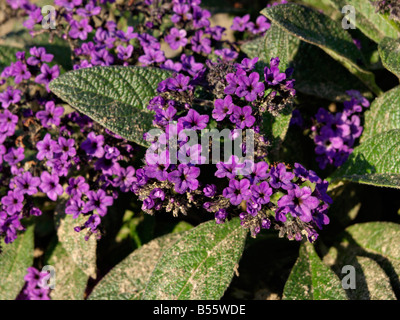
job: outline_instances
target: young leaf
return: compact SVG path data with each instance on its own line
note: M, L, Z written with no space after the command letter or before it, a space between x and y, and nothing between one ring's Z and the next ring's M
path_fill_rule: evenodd
M340 281L333 271L321 261L314 248L310 243L304 243L300 248L300 254L285 285L283 295L283 300L346 300L346 295L341 285Z
M231 281L244 247L247 231L241 227L239 219L236 218L228 222L219 225L212 221L204 223L186 232L183 237L165 252L157 264L147 285L143 299L148 300L161 299L159 300L170 299L177 300L220 299Z
M67 215L64 213L65 208L65 204L59 204L58 214L55 217L57 221L58 225L57 233L59 241L66 253L70 256L72 261L87 275L95 279L96 277L96 253L97 241L94 236L90 237L86 242L84 238L85 236L84 232L76 232L73 227L83 225L87 218L80 216L76 219L73 219L71 215ZM60 210L62 207L64 210Z
M343 29L341 25L331 19L323 14L301 5L293 4L284 4L264 9L261 13L285 30L304 41L308 42L319 47L335 59L344 65L349 71L355 75L377 95L381 94L381 89L375 83L374 74L363 69L358 65L363 59L360 52L353 42L349 33Z
M161 237L155 239L136 250L115 267L102 279L89 296L89 300L140 300L144 292L147 283L155 266L163 253L177 241L182 236L178 232Z
M342 179L354 182L384 187L400 188L400 130L396 129L375 135L365 140L357 147L353 151L346 163L333 174L332 180L337 180Z
M375 99L369 108L365 113L365 118L364 131L361 137L361 143L367 139L372 137L377 134L382 133L394 129L400 129L400 85L386 92L381 96Z
M350 272L342 272L343 266L354 266L355 276L354 282L355 288L348 288L346 291L350 299L373 300L393 300L399 297L400 291L399 275L400 273L400 225L395 223L387 222L370 222L356 224L347 228L335 246L331 248L329 252L323 259L335 270L336 274L351 277ZM342 279L345 281L351 283L350 279Z
M376 9L369 0L327 0L342 13L342 9L347 5L355 7L355 13L354 20L352 15L348 12L342 16L348 18L351 23L368 37L374 41L378 43L385 37L396 38L400 36L400 35L394 26L390 23L380 14L376 12Z
M26 275L28 267L32 266L34 250L34 226L29 226L24 233L19 234L17 239L13 243L5 244L2 240L1 245L3 251L0 255L0 300L14 300L17 296L24 285L25 282L24 277Z
M51 292L51 300L83 300L88 280L88 276L75 264L71 257L59 242L54 249L47 263L47 264L53 266L55 271L55 288Z
M378 47L380 56L383 64L387 69L400 78L400 39L385 38L380 42Z
M154 68L134 67L124 67L113 66L109 67L97 67L81 69L69 72L59 77L50 83L50 89L57 95L72 106L115 133L127 139L142 145L147 146L147 142L143 139L143 134L152 128L153 114L146 108L149 100L155 96L158 83L170 76L170 72L163 70Z

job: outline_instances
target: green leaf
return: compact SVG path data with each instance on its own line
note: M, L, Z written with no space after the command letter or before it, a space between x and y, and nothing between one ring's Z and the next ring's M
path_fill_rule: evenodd
M342 179L354 182L384 187L400 188L400 130L396 129L375 135L365 140L357 147L353 151L346 163L333 174L332 179L337 180Z
M67 215L64 213L65 209L65 202L61 202L56 209L56 213L55 217L57 225L57 233L58 239L64 250L69 255L71 259L86 275L95 279L97 270L96 263L96 255L97 241L94 236L90 237L86 242L84 238L86 233L82 232L75 232L74 227L83 225L87 218L87 217L80 216L76 219L72 219L72 215Z
M51 292L51 300L83 300L88 280L88 276L75 264L71 257L61 244L59 242L54 249L50 257L46 263L54 267L55 273L55 288Z
M283 300L347 300L346 295L340 281L333 271L321 261L314 248L310 243L303 243L300 248L299 256L285 285L283 295Z
M89 300L139 300L141 299L152 272L158 261L165 251L171 247L177 240L181 238L181 234L175 233L160 237L155 239L136 250L115 267L102 279L89 296Z
M220 225L212 221L204 223L186 232L182 238L166 251L157 264L147 285L143 299L150 300L158 299L187 300L197 300L220 299L231 281L244 247L247 231L241 227L239 219L235 219Z
M400 36L400 35L394 26L386 20L383 16L376 12L376 9L369 0L327 0L335 7L341 12L343 7L347 5L353 6L355 9L355 19L353 22L351 15L347 14L345 15L353 25L362 32L368 37L374 41L378 43L385 37L396 38ZM345 16L343 13L343 17Z
M363 59L362 55L353 42L349 33L343 29L341 25L323 14L301 5L293 4L283 4L264 9L261 13L285 30L304 41L308 42L319 47L335 59L344 65L349 71L355 75L377 95L381 94L381 90L375 83L375 79L373 73L365 70L358 65Z
M398 275L400 274L400 225L395 223L387 222L370 222L356 224L347 228L335 246L330 249L328 254L324 257L324 261L330 264L337 274L341 274L343 266L348 265L355 267L356 283L356 288L345 290L350 299L375 300L394 300L400 293L400 284Z
M14 300L17 296L24 285L25 282L24 277L27 272L27 268L32 266L33 262L34 246L34 226L29 226L24 233L19 234L17 238L13 243L6 244L1 240L1 246L4 252L0 254L0 300Z
M262 130L265 135L271 143L271 147L274 152L278 150L282 144L286 136L289 126L292 115L292 107L287 107L281 111L279 115L273 116L269 113L264 113L263 115Z
M361 137L361 142L378 134L394 129L400 129L400 85L386 92L381 96L375 99L369 108L365 113L365 120L364 129L363 133Z
M293 77L296 81L295 88L300 92L333 101L342 102L349 99L345 91L352 90L356 90L361 92L364 96L372 98L372 94L360 80L352 74L338 62L333 59L319 48L302 41L299 47L298 52L292 64L294 70Z
M263 37L259 37L247 42L241 45L241 49L248 57L252 59L256 57L257 57L261 60L264 60L264 54L263 49L265 38Z
M0 73L1 73L3 69L11 64L11 62L15 62L16 61L16 57L15 54L19 51L21 51L21 49L13 47L2 45L0 45Z
M277 24L273 23L270 28L266 33L264 45L265 49L265 53L264 55L267 62L269 62L272 58L279 57L280 61L279 69L283 72L289 67L289 65L293 60L296 55L298 49L301 41L296 37L292 35L278 26Z
M319 48L310 44L300 40L275 24L273 24L266 34L265 49L265 54L267 61L274 57L280 57L280 70L283 71L289 66L294 68L293 78L296 79L296 90L303 93L334 101L343 101L347 99L346 91L352 89L357 90L368 96L370 93L358 78L348 72L341 64L330 57Z
M398 77L400 78L400 39L395 40L390 38L385 38L379 44L379 52L382 62L386 69L387 69Z
M154 68L134 67L124 67L113 66L109 67L98 67L88 68L72 71L62 75L50 83L50 89L57 95L72 106L115 133L129 140L145 146L148 146L147 142L143 140L143 134L152 128L153 114L146 108L149 100L155 96L158 83L170 76L170 72L163 70Z

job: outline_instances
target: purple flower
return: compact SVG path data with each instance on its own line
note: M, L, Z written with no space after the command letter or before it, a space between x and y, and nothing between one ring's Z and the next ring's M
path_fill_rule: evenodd
M187 21L192 20L192 14L189 13L190 9L190 6L186 4L176 3L173 7L173 11L174 13L171 18L171 21L176 24L183 20L183 21Z
M99 15L101 11L101 7L97 6L96 6L92 3L90 3L86 5L85 8L78 8L76 12L79 15L83 17L89 17Z
M299 217L302 221L306 222L310 222L312 219L312 210L318 207L320 201L315 197L311 195L313 193L309 187L305 187L301 188L296 185L294 189L288 190L288 194L281 197L278 201L278 207L285 207L289 208L291 213L295 216Z
M270 173L270 184L273 188L277 189L281 188L285 190L289 190L294 188L294 184L292 182L293 177L294 179L294 174L286 171L286 166L282 163L280 163L276 166L271 168Z
M217 224L219 224L224 223L227 217L228 217L228 213L226 209L219 209L215 214L215 219Z
M78 39L85 40L87 39L87 35L93 30L92 26L89 23L89 19L83 19L80 21L72 20L71 25L70 23L71 28L69 32L69 36L74 39Z
M232 101L232 97L228 94L223 100L221 99L216 99L214 103L214 107L215 107L212 112L212 117L217 121L222 121L228 115L232 114L235 106Z
M244 58L240 64L236 63L235 66L238 70L239 68L247 72L249 72L253 70L255 66L258 61L258 59L260 58L256 57L252 59L246 58Z
M232 113L230 117L231 122L236 124L237 128L242 129L248 127L248 128L252 127L255 121L255 117L253 116L252 115L252 109L250 106L246 106L242 108L237 106L235 106Z
M270 200L270 196L272 195L273 191L265 180L258 185L252 185L251 188L253 199L259 204L267 204Z
M91 63L96 66L98 65L103 66L107 66L111 65L114 61L114 56L107 51L109 50L103 49L101 50L95 51L91 53L91 58L92 56Z
M42 192L46 193L49 198L53 201L57 201L57 196L61 196L64 192L63 188L59 183L59 177L55 174L51 174L47 171L43 171L41 175L41 181L40 188Z
M12 243L17 237L17 231L20 230L24 230L24 228L21 223L20 220L19 216L15 215L11 217L8 216L6 212L2 211L0 211L0 231L2 231L5 235L5 236L4 240L6 244Z
M184 54L181 55L182 69L187 72L192 76L194 76L200 72L204 67L202 63L198 63L196 62L194 57L190 55L191 56L188 56Z
M88 201L85 208L85 212L88 212L96 210L99 215L101 216L105 216L107 212L107 207L112 205L113 203L113 197L107 195L105 191L101 189L100 189L96 191L89 191L87 195L88 199Z
M4 92L0 93L0 101L2 105L3 108L7 109L10 105L10 104L14 104L18 103L21 99L21 91L10 86L8 86L6 90Z
M238 57L238 53L235 51L229 48L223 48L219 50L215 50L214 53L222 58L222 60L229 61L234 60Z
M22 61L18 61L11 65L11 75L15 77L14 82L16 83L14 84L18 84L23 80L28 80L30 79L32 75L28 70L27 65L21 62Z
M180 72L182 69L182 64L178 62L174 62L170 59L167 59L161 66L161 68L164 69L176 72Z
M215 173L215 177L222 178L226 177L229 179L235 179L236 175L240 173L244 166L241 162L240 164L237 156L231 156L227 162L220 162L216 164L217 170Z
M43 64L40 69L41 73L35 78L35 82L41 84L45 85L48 92L50 92L49 88L48 86L50 82L59 76L60 72L59 67L58 65L54 65L54 66L50 68L47 64Z
M145 51L145 55L140 56L138 60L145 66L152 65L150 64L157 63L161 63L165 61L164 51L163 53L163 51L150 48L146 50Z
M35 66L42 62L50 62L53 60L54 56L55 55L46 53L46 49L42 47L36 48L38 47L32 47L30 50L31 58L30 56L27 60L27 64L34 66Z
M124 60L128 60L132 55L134 48L132 45L127 45L129 46L125 47L121 45L120 44L117 48L117 55L119 59Z
M217 191L217 187L213 184L208 184L203 188L203 192L206 197L210 197L210 198L214 196L215 195Z
M38 191L37 187L39 186L41 181L39 177L33 177L31 173L27 171L20 176L15 177L15 191L22 193L20 194L25 194L32 195L36 194Z
M247 24L248 23L250 19L250 15L248 14L246 14L246 15L241 18L242 17L235 17L232 24L231 29L237 31L241 32L245 31Z
M211 40L203 37L204 33L202 30L198 30L192 38L191 41L192 46L192 50L197 53L201 53L202 52L206 54L210 54L211 52Z
M87 154L94 157L101 158L104 154L104 150L103 146L104 142L104 137L105 136L101 135L96 136L94 132L90 132L87 139L83 142L82 141L81 147Z
M75 198L70 200L69 200L67 205L65 209L65 213L68 214L72 215L73 219L76 219L81 213L85 213L84 211L86 204L84 201L79 198Z
M182 124L183 128L188 129L196 130L200 130L205 129L209 120L209 116L207 115L201 115L196 111L194 109L190 109L187 115L184 117L179 118L178 122Z
M51 136L48 132L43 139L43 140L38 142L36 145L38 152L36 156L38 160L48 159L52 159L54 151L57 147L57 142L51 139Z
M75 140L73 139L67 139L63 137L59 137L58 139L58 143L54 149L55 154L56 153L60 153L61 155L61 159L66 160L70 157L74 157L76 154L76 150L74 146L75 144Z
M257 95L261 97L264 93L265 88L264 83L260 82L259 81L259 74L256 72L252 72L248 77L244 75L243 76L239 76L238 81L239 86L238 87L236 91L236 95L240 97L244 97L248 102L253 101L257 99Z
M4 161L5 161L10 165L14 165L18 163L24 159L25 157L24 152L24 148L22 147L18 147L20 148L11 148L8 152L8 153L3 156Z
M231 204L236 206L240 204L243 200L249 200L251 196L251 192L249 188L250 186L250 181L247 179L243 179L239 181L238 181L234 179L229 181L229 186L223 190L223 196L228 199L230 199Z
M1 202L6 208L7 213L11 216L12 215L16 213L20 213L22 211L24 198L23 194L19 192L10 190L9 192L8 190L7 196L5 196L1 198Z
M198 189L199 183L196 178L200 175L200 169L197 167L189 166L185 164L179 164L177 169L168 174L168 180L175 184L174 188L176 192L181 194L185 193L187 189L194 190Z
M268 30L270 26L270 24L266 17L261 15L256 19L256 20L255 24L252 23L247 25L248 28L250 32L251 32L254 34L261 34Z
M37 8L29 12L29 19L24 22L23 25L25 27L30 30L31 30L34 28L35 24L39 23L42 21L43 17L41 13L41 8Z
M278 57L274 58L272 58L270 62L270 68L266 67L265 66L264 73L265 81L270 85L276 85L286 79L286 73L280 73L279 66L280 61Z
M80 176L79 176L75 178L70 178L69 181L68 185L65 190L67 194L76 199L80 198L89 191L89 184L87 184L84 177Z
M52 101L47 101L45 105L45 110L43 111L39 111L36 113L36 117L40 120L43 127L48 128L52 125L59 126L60 124L61 118L64 112L64 108L60 106L56 107L54 102Z
M165 41L168 43L172 50L176 50L180 48L181 46L184 47L187 43L188 41L186 37L187 33L184 29L178 30L177 28L173 28L170 30L170 34L165 37Z

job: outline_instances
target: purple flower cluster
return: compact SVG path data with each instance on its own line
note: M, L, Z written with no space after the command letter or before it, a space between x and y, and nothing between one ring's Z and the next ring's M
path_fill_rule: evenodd
M316 145L315 151L318 156L316 159L321 169L325 169L327 165L331 165L338 167L344 163L353 150L353 147L357 139L361 136L363 129L360 118L363 108L367 108L370 104L368 100L361 95L358 91L352 90L346 92L352 98L349 101L345 101L343 111L333 114L321 107L315 116L316 124L311 128L314 136L314 141Z
M208 69L195 79L178 73L160 83L158 89L159 95L150 101L148 109L155 112L153 124L160 129L157 134L147 133L146 138L152 142L146 153L145 165L136 171L136 181L133 190L143 202L142 209L150 214L160 211L187 214L193 208L203 207L206 211L213 213L217 223L223 223L228 218L236 215L240 217L243 226L251 231L252 236L256 236L262 229L268 229L272 225L289 238L300 240L304 233L312 243L318 236L317 229L330 222L326 212L331 200L326 193L328 183L323 181L312 171L307 170L298 163L291 171L282 163L271 165L265 160L268 140L260 134L260 124L263 112L275 112L271 107L278 98L288 104L295 93L293 80L289 79L290 69L283 73L279 72L279 58L272 59L270 66L265 68L263 79L254 71L258 58L250 60L246 58L240 63L233 64L222 61L208 64ZM200 130L207 129L214 118L218 129L230 129L229 139L244 138L240 129L253 129L255 136L255 160L241 160L234 154L210 167L207 157L211 150L203 150L204 144L192 143L201 137ZM201 85L211 92L218 92L220 97L215 99L211 115L202 114L191 107L196 104L195 91ZM242 142L242 150L246 154L246 145ZM211 168L214 168L214 178L210 177ZM217 86L215 78L219 78ZM205 181L203 175L207 176Z
M0 197L0 237L4 237L5 243L11 243L17 238L18 232L24 230L22 219L43 214L36 203L38 198L45 196L52 201L56 201L62 197L67 198L66 212L76 218L81 214L87 217L87 223L76 228L77 232L86 228L89 236L95 232L99 237L98 227L102 218L118 196L118 192L129 192L135 179L135 168L125 164L133 158L134 146L126 141L94 123L88 118L75 112L65 114L64 108L56 104L55 96L44 89L41 94L24 89L31 82L46 86L54 78L59 75L58 65L50 66L54 55L48 54L43 47L32 47L27 58L23 51L16 54L17 60L3 70L0 76L10 84L14 81L14 86L8 85L4 91L0 93L0 100L2 108L0 112L0 171L2 175L1 185L5 188ZM82 177L82 168L87 170ZM45 76L43 71L50 70ZM82 167L83 162L88 167Z
M45 284L48 278L49 274L40 271L34 267L30 267L27 269L27 273L24 278L26 282L24 288L20 294L17 298L17 300L50 300L50 289L44 287L44 283Z
M400 3L396 0L379 0L377 1L373 1L372 3L376 8L377 12L381 13L382 14L389 14L390 18L399 22L400 22Z

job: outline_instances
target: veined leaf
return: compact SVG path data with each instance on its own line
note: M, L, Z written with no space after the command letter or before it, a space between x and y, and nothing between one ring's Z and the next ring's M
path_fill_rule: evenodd
M365 118L364 131L361 137L361 142L378 134L394 129L400 129L400 85L386 92L381 96L375 99L369 108L365 113Z
M372 4L370 0L328 0L333 6L341 12L343 7L347 5L355 7L355 13L354 20L352 15L348 13L342 17L346 16L353 25L362 32L368 37L374 41L378 43L385 37L396 38L400 36L400 35L394 26L390 23L380 14L376 12L376 8Z
M157 238L136 250L115 267L102 279L89 296L89 300L140 300L144 292L147 283L155 266L163 253L177 241L183 235L180 233L174 233L161 237Z
M220 299L231 281L244 247L247 231L241 227L239 219L236 218L228 222L219 225L212 221L204 223L186 232L183 237L167 250L165 252L157 264L147 285L143 299L150 300L158 299L162 300L167 299L179 300Z
M55 287L50 294L52 300L83 300L88 280L88 276L75 264L71 257L59 242L54 249L47 263L53 267L55 271Z
M350 288L345 291L351 300L395 300L400 293L400 284L398 278L400 271L400 225L395 223L387 222L369 222L356 224L347 228L335 246L331 248L329 252L324 259L335 271L339 275L345 276L347 272L342 271L343 266L350 266L354 267L355 275L355 288Z
M96 256L97 240L92 236L86 242L84 232L76 232L73 227L83 225L87 218L80 216L76 219L73 219L71 215L67 215L64 213L65 209L65 203L61 202L56 210L57 214L55 217L57 224L57 233L59 242L62 246L67 254L70 256L72 261L87 275L95 279L96 277Z
M380 42L378 47L380 56L383 64L387 69L400 78L400 39L385 38Z
M284 30L276 24L274 22L266 33L264 45L265 49L265 53L264 55L267 62L270 62L271 58L280 57L280 63L279 67L282 73L286 69L293 60L296 55L301 41L296 37L292 35L288 32Z
M400 188L400 129L395 129L383 133L377 134L365 140L357 147L354 150L345 164L334 173L332 177L333 181L342 179L355 182L384 187Z
M71 71L59 77L50 83L50 89L62 99L77 109L113 132L127 139L147 147L147 143L143 138L143 134L152 128L153 114L146 108L149 100L155 96L158 83L170 76L170 72L163 70L154 68L134 67L124 67L113 66L109 67L95 67Z
M347 300L346 295L339 279L332 270L321 261L315 250L313 245L309 243L304 243L300 248L299 256L285 285L283 295L283 300Z
M344 65L349 71L355 75L377 95L382 94L381 90L375 83L374 75L370 72L365 70L358 65L363 59L359 51L353 42L349 33L342 28L339 24L323 14L301 5L293 4L283 4L264 9L261 13L285 30L304 41L308 42L319 47L335 59Z
M34 226L28 227L24 233L19 234L16 240L12 243L6 244L2 241L1 245L4 252L0 256L0 300L14 300L17 296L24 285L25 282L24 277L27 272L27 268L32 266L34 250Z

